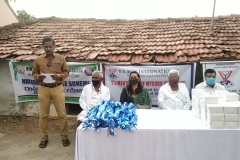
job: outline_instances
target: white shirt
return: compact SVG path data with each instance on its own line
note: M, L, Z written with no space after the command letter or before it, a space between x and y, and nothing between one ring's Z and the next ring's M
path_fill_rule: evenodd
M195 89L202 89L206 92L210 93L211 94L215 94L216 91L222 90L226 90L224 86L218 83L215 83L214 87L213 88L207 85L206 82L203 82L195 86Z
M101 102L103 100L110 100L110 92L109 88L105 86L101 83L99 90L99 92L97 92L92 84L87 84L89 85L84 86L82 93L79 100L80 107L83 109L79 115L77 116L77 120L81 120L82 121L87 114L89 109L95 106Z
M183 83L178 83L178 91L172 91L170 86L169 83L166 83L166 84L160 87L158 95L158 104L159 108L163 109L172 110L189 110L191 106L191 101L189 96L189 92L185 84Z

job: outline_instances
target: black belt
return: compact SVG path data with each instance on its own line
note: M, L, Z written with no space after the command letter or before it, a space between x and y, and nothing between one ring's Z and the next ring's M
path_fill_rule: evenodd
M41 84L41 86L50 88L54 88L61 85L62 84Z

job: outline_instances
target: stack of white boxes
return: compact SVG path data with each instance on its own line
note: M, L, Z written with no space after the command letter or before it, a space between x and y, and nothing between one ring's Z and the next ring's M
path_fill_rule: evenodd
M192 110L194 114L197 118L201 118L201 108L203 105L204 90L200 89L192 89Z
M196 117L197 117L205 121L207 125L211 128L222 129L233 129L240 128L240 106L239 95L235 93L231 93L227 91L219 91L214 94L210 94L205 92L201 89L192 89L192 110Z

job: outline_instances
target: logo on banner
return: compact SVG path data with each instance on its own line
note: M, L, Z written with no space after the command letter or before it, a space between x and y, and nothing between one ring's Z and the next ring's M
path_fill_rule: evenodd
M227 88L233 86L234 85L232 81L229 80L229 78L233 71L218 71L218 72L220 75L222 79L222 81L220 81L220 85L221 84Z
M116 69L108 69L109 73L109 77L112 79L116 79L117 77L117 75L115 75Z
M86 67L84 70L84 72L87 76L91 76L94 70L94 69L90 67Z
M23 74L25 71L25 67L20 65L19 64L16 68L16 70L19 74Z

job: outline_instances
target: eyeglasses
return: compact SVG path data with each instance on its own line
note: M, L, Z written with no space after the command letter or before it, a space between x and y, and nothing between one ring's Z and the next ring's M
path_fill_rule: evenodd
M47 65L49 68L51 65L51 59L49 59Z

